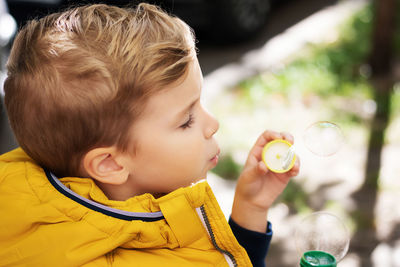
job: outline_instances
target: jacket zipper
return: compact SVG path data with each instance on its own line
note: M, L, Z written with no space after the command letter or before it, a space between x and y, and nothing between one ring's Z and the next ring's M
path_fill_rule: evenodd
M200 216L201 216L203 220L202 221L207 230L209 235L211 239L211 241L215 248L224 255L230 266L232 266L237 267L238 265L235 258L234 257L231 253L219 247L217 243L216 242L215 236L206 213L204 206L200 206L200 211L201 213L198 212Z

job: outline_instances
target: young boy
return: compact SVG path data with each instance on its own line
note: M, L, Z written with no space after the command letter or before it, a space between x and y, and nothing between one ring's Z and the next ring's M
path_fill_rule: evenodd
M299 163L288 173L278 175L268 171L261 159L261 150L266 143L281 137L293 143L291 135L266 131L259 138L250 152L243 171L238 180L230 222L227 223L207 183L203 180L218 161L219 148L213 137L219 128L218 123L201 105L202 74L196 57L194 39L189 27L177 18L171 17L152 5L140 4L136 9L125 9L104 5L83 6L32 21L20 31L15 40L8 63L8 77L5 83L5 102L11 125L21 148L0 156L0 266L252 266L263 266L272 232L266 218L268 209L287 184L290 178L298 173Z

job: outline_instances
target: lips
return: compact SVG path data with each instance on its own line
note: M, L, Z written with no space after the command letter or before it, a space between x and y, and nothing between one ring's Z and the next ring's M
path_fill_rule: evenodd
M211 162L216 165L218 162L220 151L219 147L218 150L216 154L210 159Z
M214 160L219 158L219 155L215 155L214 157L210 159L210 161L214 161Z
M217 151L211 159L211 160L219 156L220 152L220 150L221 149L217 148Z

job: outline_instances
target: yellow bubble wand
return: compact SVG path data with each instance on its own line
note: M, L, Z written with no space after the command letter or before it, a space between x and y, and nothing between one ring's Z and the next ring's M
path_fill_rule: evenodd
M262 160L266 165L268 169L276 173L283 173L289 171L294 165L296 160L295 147L291 143L286 140L280 139L276 139L266 144L263 149L262 154Z

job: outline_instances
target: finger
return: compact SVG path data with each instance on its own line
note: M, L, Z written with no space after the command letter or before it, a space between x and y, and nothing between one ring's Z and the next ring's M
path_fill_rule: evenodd
M261 177L266 175L269 171L263 162L258 162L258 163L245 169L244 170L241 174L242 180L244 179L249 183L253 182Z
M289 174L292 176L297 176L299 172L300 168L300 158L298 157L296 157L296 161L292 169L291 169Z
M264 162L260 161L258 165L258 168L260 173L265 175L266 174L270 171L269 170L265 164Z
M263 147L269 142L273 140L282 138L281 134L277 132L267 130L262 133L257 140L253 146L249 153L249 160L253 160L260 161Z
M294 142L294 137L289 133L285 132L281 132L282 139L289 141L292 145Z
M292 176L290 172L289 170L289 172L281 173L274 173L274 176L281 181L281 182L286 183L290 180Z
M267 130L263 132L261 136L266 142L266 143L276 139L281 139L283 138L282 134L275 131L273 131Z
M263 147L269 142L276 139L281 139L282 137L282 135L280 133L273 131L266 130L260 135L255 144L254 147Z

